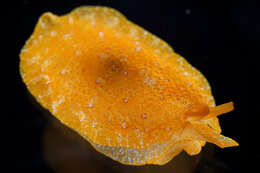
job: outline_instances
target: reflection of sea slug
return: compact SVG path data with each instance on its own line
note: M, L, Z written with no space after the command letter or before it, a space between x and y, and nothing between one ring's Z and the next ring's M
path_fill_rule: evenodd
M20 71L23 79L29 90L41 104L63 123L76 131L87 140L99 151L115 160L125 164L139 165L148 164L164 164L183 150L192 155L198 154L207 141L222 147L229 147L238 145L235 141L227 137L222 136L217 116L233 109L232 103L216 106L208 83L204 76L179 55L173 51L171 47L162 40L129 21L121 14L115 10L104 7L81 7L74 10L69 14L59 17L50 13L43 14L39 20L34 32L23 48L20 55L21 60Z

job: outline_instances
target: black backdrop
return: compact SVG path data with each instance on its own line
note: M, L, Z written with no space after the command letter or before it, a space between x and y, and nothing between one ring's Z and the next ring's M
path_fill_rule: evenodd
M198 1L178 0L153 0L59 0L23 0L11 2L12 11L7 14L8 24L6 28L11 35L7 43L8 52L3 59L1 68L9 72L2 75L7 77L8 89L2 93L8 93L6 101L7 107L2 110L9 110L3 113L9 119L5 133L8 146L7 153L9 172L13 169L17 172L55 172L45 158L42 136L48 124L46 117L42 115L44 111L32 100L19 76L19 51L32 32L38 18L43 12L50 11L59 15L64 14L81 5L101 5L113 7L123 13L127 18L168 42L176 52L182 55L205 75L209 81L217 104L221 104L230 101L234 101L236 110L220 117L220 121L224 135L234 138L240 143L239 147L223 149L214 147L213 162L201 159L194 172L235 172L254 171L260 160L260 153L257 141L259 137L259 132L257 118L259 114L259 74L258 67L260 35L260 10L256 1L230 1L222 3L220 1L204 3ZM106 166L103 172L110 170Z

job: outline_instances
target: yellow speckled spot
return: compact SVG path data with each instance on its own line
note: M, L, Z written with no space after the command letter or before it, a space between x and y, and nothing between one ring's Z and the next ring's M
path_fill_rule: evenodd
M78 8L67 15L59 17L51 13L44 13L40 18L32 35L25 45L20 54L20 72L27 87L40 103L62 122L76 131L93 145L99 151L115 160L125 164L137 165L152 164L165 164L183 150L191 155L198 154L207 141L222 147L237 146L236 142L229 138L222 136L217 116L233 109L232 103L216 106L208 83L204 76L183 58L172 50L170 46L162 40L127 20L122 14L111 8L86 6Z

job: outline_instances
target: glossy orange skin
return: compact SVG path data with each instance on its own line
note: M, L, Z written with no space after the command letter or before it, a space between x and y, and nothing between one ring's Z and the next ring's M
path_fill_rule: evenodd
M173 51L169 45L149 32L127 20L122 14L111 8L86 6L78 8L67 15L59 17L49 13L44 13L40 18L32 35L23 48L20 55L20 70L24 81L29 90L41 104L63 123L76 131L93 145L99 151L124 164L138 165L151 164L165 164L184 149L191 155L198 154L206 142L214 143L221 147L238 146L236 142L229 138L222 136L217 115L233 110L233 104L229 103L216 107L214 101L209 84L203 75L193 67L182 57Z

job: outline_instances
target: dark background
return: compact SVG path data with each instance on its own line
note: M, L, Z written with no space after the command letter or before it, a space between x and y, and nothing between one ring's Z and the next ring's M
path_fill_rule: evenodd
M5 158L8 162L8 172L56 172L54 167L46 157L46 130L50 124L48 112L38 106L27 91L19 75L19 53L22 47L31 34L40 15L44 12L49 11L59 15L66 14L76 7L83 5L100 5L112 7L124 14L127 18L168 42L174 49L178 53L185 57L191 64L199 69L209 80L217 105L230 101L234 101L235 111L220 117L220 121L224 136L232 137L240 143L239 147L222 149L209 145L211 156L201 156L198 160L195 172L257 172L260 161L259 140L259 124L256 118L260 115L259 104L259 69L258 65L260 40L260 8L256 1L230 1L222 2L218 1L206 2L181 0L177 1L169 0L83 0L18 0L11 2L11 9L5 16L8 20L5 26L9 38L6 44L8 53L4 54L2 68L5 72L2 76L7 77L7 90L2 90L3 94L8 96L5 101L8 105L3 107L4 112L2 116L7 117L8 121L1 120L5 127L3 141L8 144L7 148L2 148L8 154ZM133 169L128 166L119 166L108 158L107 164L100 164L100 168L88 172L126 172ZM159 169L157 165L152 167L134 169L143 169L148 172ZM159 172L172 172L170 168ZM53 151L57 151L61 145L57 143L58 147ZM67 154L66 158L69 164L68 158L71 154ZM96 160L98 161L101 156L97 156ZM55 136L51 139L55 143ZM57 138L62 135L57 134ZM119 168L110 168L114 166Z

